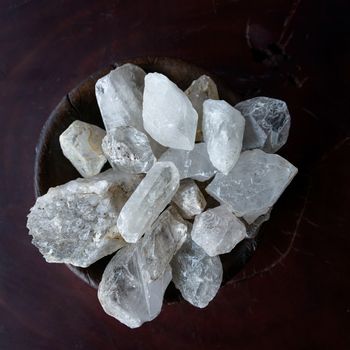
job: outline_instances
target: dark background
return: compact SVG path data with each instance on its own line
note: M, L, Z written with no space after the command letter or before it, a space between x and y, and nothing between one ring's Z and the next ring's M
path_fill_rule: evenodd
M350 60L348 19L350 8L347 1L306 0L302 1L258 0L108 1L0 0L0 261L0 349L234 349L350 349L350 290L349 233L350 171L349 94ZM281 98L288 103L293 120L289 143L280 152L299 168L299 174L277 204L270 221L264 227L260 246L246 267L218 295L206 309L199 310L184 302L165 306L157 319L136 330L131 330L104 314L97 300L96 291L84 284L63 265L47 264L31 244L25 226L27 212L34 202L33 181L33 166L36 143L42 126L50 112L64 95L89 74L118 60L148 55L177 57L198 65L219 76L244 97L263 95Z

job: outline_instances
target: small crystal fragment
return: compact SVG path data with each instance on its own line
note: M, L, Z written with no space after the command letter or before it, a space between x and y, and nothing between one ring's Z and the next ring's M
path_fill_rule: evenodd
M158 162L150 169L146 176L127 201L122 209L118 218L117 225L120 232L125 241L132 243L136 243L142 235L149 230L152 224L170 201L177 190L179 186L179 172L173 163L169 162Z
M180 291L184 299L196 307L203 308L207 306L210 301L214 298L218 291L222 281L223 271L221 262L219 256L211 257L206 254L204 250L200 247L189 237L182 246L178 253L176 254L171 263L173 274L173 281L175 285Z
M266 214L289 184L297 172L297 168L283 158L275 154L269 154L257 149L243 152L235 166L228 175L218 173L206 189L207 192L221 203L229 205L232 210L238 217L243 217L250 224L261 215Z
M101 145L102 140L106 133L103 129L91 124L76 120L60 135L59 140L62 151L65 156L73 165L83 177L90 177L98 174L107 160L102 151Z
M274 153L280 149L286 142L289 134L290 124L291 123L289 111L285 102L280 100L266 97L256 97L251 99L243 101L237 104L235 108L239 110L245 118L246 122L243 144L243 150L259 148L268 153Z
M214 166L222 173L227 174L233 168L237 161L241 152L244 129L245 121L240 112L223 100L206 100L203 105L203 134L204 140L207 146L209 157Z
M198 124L197 128L196 141L202 141L202 131L203 109L203 104L205 100L209 99L218 100L219 98L218 91L215 83L209 76L203 75L198 78L199 79L194 80L190 86L189 86L185 92L198 114Z
M144 128L152 138L164 146L177 149L192 150L194 146L198 115L185 93L165 76L159 73L148 73L145 78L145 86L143 98L143 118Z
M180 186L173 198L173 201L179 209L183 217L187 219L190 219L199 214L205 209L207 203L202 193L197 185L194 180L190 179L185 179L180 182Z
M96 82L95 89L96 97L107 133L118 126L132 126L143 132L142 111L142 101L144 86L144 82L145 72L139 67L129 63L118 67L105 76L101 78Z
M107 266L103 274L101 282L98 289L98 298L105 312L131 328L136 328L140 326L145 322L153 320L161 311L164 293L171 280L172 274L169 265L163 274L157 280L147 280L143 270L145 263L144 257L141 253L139 244L133 244L120 249L114 256Z
M149 143L148 137L142 132L130 126L121 126L110 131L104 138L102 144L103 151L113 168L121 170L128 173L146 173L154 164L156 160Z
M77 179L60 186L49 189L48 193L38 198L28 217L27 225L29 232L33 237L32 243L40 250L47 262L54 262L67 263L77 266L86 267L103 257L114 252L125 244L117 229L116 220L120 211L127 199L141 180L141 175L132 175L116 172L110 169L94 177L86 179Z
M194 149L191 151L178 150L174 149L169 149L160 157L160 161L170 161L174 163L178 169L180 174L180 179L188 178L192 178L198 181L205 181L211 178L216 172L216 170L212 164L209 158L207 151L207 147L205 143L199 143L194 145Z
M215 208L207 210L195 217L193 228L191 234L193 241L203 249L210 256L216 256L222 254L228 253L242 240L247 237L245 225L225 206L220 206Z
M250 238L255 238L257 235L263 223L269 220L272 209L273 208L269 209L267 213L258 217L258 218L249 225L247 227L247 236Z

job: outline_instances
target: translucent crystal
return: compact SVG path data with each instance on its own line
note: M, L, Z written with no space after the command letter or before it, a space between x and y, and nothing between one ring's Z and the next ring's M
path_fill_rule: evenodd
M273 153L279 150L286 142L289 134L290 124L291 120L287 106L285 102L280 100L266 97L257 97L243 101L237 104L235 108L239 110L246 119L245 134L244 133L243 148L245 150L259 148L269 153Z
M210 256L216 256L222 254L228 253L242 240L247 237L245 225L225 206L220 206L215 208L207 210L204 212L196 216L191 234L193 241L201 247Z
M198 121L196 137L196 141L202 141L202 130L203 108L203 102L208 99L218 100L219 98L218 91L215 83L209 76L203 75L197 79L193 81L191 85L186 89L185 94L187 95L198 114Z
M163 274L157 280L147 280L144 271L145 260L140 250L139 244L133 244L125 247L119 250L108 264L103 274L98 290L98 298L105 312L131 328L135 328L140 326L145 322L153 320L161 311L164 293L171 280L172 274L169 265Z
M63 154L69 159L73 166L77 169L81 176L86 177L90 177L98 174L107 160L102 151L101 145L102 140L106 133L103 129L91 124L76 120L60 135L59 140Z
M149 230L152 224L170 201L177 190L179 186L179 174L177 169L173 163L169 162L157 162L150 170L135 191L130 197L122 209L118 218L117 225L120 232L125 241L132 243L136 243L142 235Z
M189 237L182 246L178 253L176 254L171 263L173 275L173 281L175 285L180 291L184 299L196 307L203 308L207 306L210 301L214 298L218 291L222 281L223 271L221 262L219 256L211 257Z
M125 172L132 173L145 173L152 167L156 160L151 148L148 138L144 133L130 126L122 126L112 129L104 138L102 144L103 151L113 168L119 169Z
M249 238L253 238L256 237L263 223L269 220L272 209L271 207L266 214L262 215L257 218L247 226L247 235Z
M142 111L142 99L144 87L144 82L145 72L139 67L129 63L118 67L105 76L101 78L96 82L95 89L96 97L107 132L118 126L132 126L143 132Z
M29 232L33 237L32 243L38 248L47 262L54 262L69 263L77 266L86 267L103 257L112 253L125 244L118 231L116 221L120 211L127 199L141 180L141 176L118 173L110 169L94 177L74 180L62 185L49 189L48 193L38 198L34 206L29 213L27 225Z
M268 154L258 149L250 151L246 151L242 153L237 163L228 175L218 173L206 189L207 192L223 204L227 204L238 217L243 217L248 223L252 223L258 217L267 213L280 196L296 174L297 170L293 165L283 158L274 154Z
M173 201L179 209L183 217L187 219L190 219L199 214L205 209L207 203L202 193L197 185L194 180L190 179L185 179L180 182L180 186L173 198Z
M145 78L145 86L143 100L143 118L144 128L152 138L164 146L179 149L192 150L194 146L198 115L185 93L180 89L164 75L157 73L148 73Z
M209 157L214 166L221 172L226 174L231 170L238 160L241 151L245 121L240 112L223 100L206 100L203 105L203 134L204 140L207 146Z
M192 178L199 181L205 181L211 178L216 172L216 170L212 164L209 158L207 151L207 147L205 143L199 143L194 145L194 149L191 151L178 150L174 149L169 149L165 152L164 152L160 158L160 161L170 161L174 163L178 169L180 174L180 179L188 178Z

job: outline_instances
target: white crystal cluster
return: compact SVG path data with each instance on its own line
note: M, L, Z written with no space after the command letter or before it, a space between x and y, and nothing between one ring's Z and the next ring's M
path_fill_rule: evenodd
M220 255L233 252L236 245L247 237L255 237L261 224L268 219L273 206L295 175L298 170L285 159L273 153L287 141L290 124L290 117L285 102L261 96L232 106L220 98L215 82L207 76L201 76L183 92L176 84L160 73L145 73L141 68L131 64L126 64L113 70L96 82L96 97L106 131L81 121L75 121L59 136L62 152L85 179L78 179L51 189L36 201L28 216L27 226L34 243L48 262L67 263L85 268L105 256L115 253L105 269L98 290L98 298L105 312L131 328L139 327L145 322L153 320L160 312L165 291L172 280L184 299L196 307L204 308L216 296L222 282L223 272ZM214 207L206 208L209 195L220 203ZM101 169L108 160L112 168L102 173ZM201 189L204 181L208 181L205 193Z

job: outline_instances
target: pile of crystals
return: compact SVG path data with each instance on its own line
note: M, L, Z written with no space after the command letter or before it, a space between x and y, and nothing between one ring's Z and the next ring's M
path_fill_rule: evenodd
M78 120L73 122L61 135L59 141L64 154L83 177L50 189L48 193L38 198L28 217L27 227L33 238L32 242L48 262L66 263L81 267L87 267L103 257L115 253L105 270L98 291L98 298L105 312L131 328L135 328L153 319L160 313L166 288L172 280L186 301L197 307L205 308L217 293L222 281L223 269L219 255L230 252L242 240L255 234L260 224L268 218L271 208L296 174L297 169L281 156L274 154L287 141L290 125L290 117L286 104L282 101L265 97L256 97L233 106L220 98L214 81L208 76L200 76L184 92L164 75L157 73L146 74L140 67L125 63L96 82L96 96L106 130ZM213 208L206 208L208 195L214 198L221 204ZM204 194L198 186L198 181L208 183ZM112 168L100 173L107 160Z

